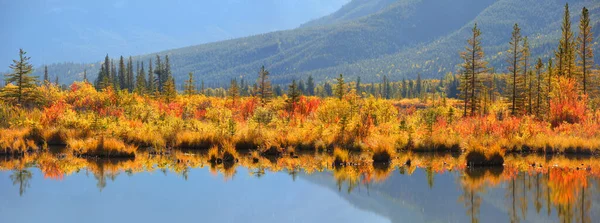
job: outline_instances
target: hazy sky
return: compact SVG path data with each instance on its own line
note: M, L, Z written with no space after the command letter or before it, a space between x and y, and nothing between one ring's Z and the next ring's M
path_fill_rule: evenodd
M163 50L268 32L278 30L294 28L305 22L329 14L351 0L169 0L108 0L98 1L76 0L0 0L0 71L6 71L12 60L17 58L19 48L25 48L36 67L46 63L67 62L99 62L108 52L111 56L144 54Z

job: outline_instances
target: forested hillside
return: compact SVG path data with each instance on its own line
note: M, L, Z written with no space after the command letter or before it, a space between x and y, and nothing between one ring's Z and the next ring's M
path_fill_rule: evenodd
M448 72L456 72L460 59L457 52L462 51L470 29L475 21L480 25L485 53L492 66L496 67L498 72L505 72L504 65L506 57L502 55L507 49L512 25L517 22L522 28L524 36L528 36L531 44L533 58L549 56L555 49L559 38L561 15L565 1L561 0L544 1L528 0L458 0L454 1L390 0L369 1L354 0L332 15L309 22L297 29L276 32L237 39L158 52L171 58L172 70L177 83L181 83L191 71L199 79L204 80L208 86L227 85L231 78L255 79L259 68L263 65L270 69L274 83L286 83L294 79L306 78L310 73L317 81L330 80L341 72L350 79L360 75L364 82L378 81L386 74L391 80L414 79L420 72L424 78L438 78ZM594 34L600 33L600 3L592 0L570 1L573 21L578 21L581 8L585 5L590 11ZM48 67L51 75L59 74L62 83L81 79L83 75L82 65L56 64ZM88 66L88 78L93 79L98 73L99 63ZM134 61L147 61L156 55L133 56ZM41 76L43 69L37 69L37 75ZM121 55L108 55L113 59Z

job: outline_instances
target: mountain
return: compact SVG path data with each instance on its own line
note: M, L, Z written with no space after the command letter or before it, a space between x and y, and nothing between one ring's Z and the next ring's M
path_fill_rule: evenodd
M210 1L180 0L176 2L157 0L109 0L103 1L57 0L29 0L25 1L0 1L0 26L4 32L0 37L0 70L4 71L18 54L19 47L25 49L32 58L33 63L39 65L66 61L75 62L92 62L101 60L106 54L117 56L121 54L134 55L146 54L163 50L242 37L257 34L295 28L307 21L327 15L337 10L350 0L265 0L251 1L229 0Z
M463 50L473 24L477 22L482 32L484 50L490 63L499 72L505 72L505 55L513 24L518 22L524 35L529 37L533 58L548 58L557 46L565 0L538 1L534 0L423 0L353 0L331 15L308 22L296 29L274 32L218 42L175 49L135 57L134 59L146 61L157 54L170 56L176 82L182 83L189 71L210 85L226 84L232 78L256 79L259 66L265 65L271 73L274 83L285 83L312 75L318 81L327 81L341 72L350 79L360 75L363 81L380 81L381 75L388 75L393 81L405 78L415 78L418 72L427 78L438 78L448 72L456 72L460 61L459 52ZM581 8L585 6L590 12L596 40L600 40L600 2L591 0L569 0L574 31L577 25ZM81 77L81 71L66 65L54 65L49 68L51 72L66 73L70 71L71 75L64 78L65 81L76 80ZM99 64L89 65L89 77L95 75ZM600 47L598 43L594 48L598 56Z

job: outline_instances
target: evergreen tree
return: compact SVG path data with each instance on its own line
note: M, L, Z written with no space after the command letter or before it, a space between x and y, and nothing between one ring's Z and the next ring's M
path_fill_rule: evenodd
M133 63L131 55L127 63L127 70L126 83L128 91L131 92L134 90L134 79Z
M416 83L416 87L415 91L416 89L415 96L417 97L421 97L422 91L422 86L421 73L418 73ZM475 27L476 29L476 26Z
M201 94L206 95L205 88L204 80L201 80Z
M262 66L260 72L259 70L259 75L258 92L257 92L260 99L261 103L263 106L267 104L271 99L272 94L272 90L271 83L269 79L269 72L264 68L266 67Z
M314 80L312 76L313 75L309 75L307 82L307 95L312 96L316 95L315 94L315 85Z
M589 13L588 9L584 7L582 10L582 14L580 19L579 30L579 34L577 40L578 48L578 52L580 60L579 62L581 73L583 94L588 94L590 70L592 69L594 61L593 48L594 40L592 30L590 23Z
M156 61L154 73L156 74L156 80L152 80L155 82L156 90L156 91L161 92L163 92L163 86L165 81L166 81L164 73L164 68L159 55L156 55Z
M177 95L176 87L174 78L169 78L165 83L163 87L163 96L169 101L175 98Z
M139 61L138 64L137 73L135 90L133 91L141 95L146 93L148 84L146 80L146 76L144 68L144 64L142 60L141 64L141 68L139 65Z
M558 64L557 70L558 76L565 76L568 78L572 78L574 72L575 64L575 42L574 35L571 29L571 24L568 3L566 3L565 8L561 29L562 33L558 49L556 52L556 56Z
M509 65L508 69L510 73L509 82L510 89L507 90L508 99L510 100L510 107L511 115L517 115L521 110L523 108L522 103L524 102L523 97L523 93L522 91L524 82L521 74L522 70L522 63L523 57L520 43L522 40L518 24L515 24L513 28L511 39L509 43L509 49L507 52Z
M188 76L188 80L185 81L184 86L184 93L187 95L192 95L196 93L195 90L196 89L195 82L193 78L193 73L191 72L189 72Z
M542 95L544 94L543 89L543 83L544 83L542 75L542 70L544 66L543 62L542 61L539 57L535 66L537 78L536 85L537 85L536 94L536 99L535 114L537 117L541 117L541 113L545 112L544 104L545 104L542 100Z
M172 78L172 76L169 59L168 55L165 55L165 62L162 73L162 82L165 83Z
M87 83L89 82L87 78L87 69L84 69L83 76L83 80L86 84Z
M303 80L299 80L297 87L298 87L298 92L299 90L300 94L305 94L306 92L306 87Z
M43 79L44 84L48 84L49 83L49 79L48 70L47 66L44 66L44 81Z
M299 102L301 94L296 84L296 82L294 79L291 84L288 87L287 95L288 97L286 100L287 105L290 112L293 112L294 106Z
M532 81L531 76L532 76L530 71L528 70L529 66L530 49L529 47L528 38L523 36L522 40L523 44L522 49L522 54L521 67L523 71L524 82L524 86L528 93L524 95L526 101L528 102L526 107L528 115L532 113L532 100L531 96L532 90L531 91L532 86L531 83Z
M471 117L472 116L476 115L478 105L479 95L481 88L481 74L487 71L487 63L484 59L484 53L481 44L481 32L477 26L477 24L475 24L472 30L472 37L466 41L468 44L464 52L461 53L461 57L464 61L461 67L463 73L462 84L461 88L464 102L463 116L466 116L469 109Z
M333 95L333 90L331 84L329 82L325 82L324 86L323 84L324 95L323 95L324 97L328 97Z
M11 83L16 86L12 87L6 86L2 89L1 96L5 101L12 101L19 105L22 105L35 102L39 100L40 96L37 91L36 80L38 80L38 77L30 76L33 71L33 66L29 63L30 57L26 56L26 52L22 49L19 50L19 60L13 60L13 63L10 65L11 73L4 75L6 76L5 81L7 83Z
M57 87L60 87L59 78L59 77L57 74L55 77L55 81L54 82Z
M112 82L113 88L117 90L121 89L120 88L120 85L117 71L116 70L116 66L114 62L114 61L111 60L111 64L110 75Z
M553 91L553 87L552 85L553 81L552 81L555 75L554 72L553 62L551 58L548 60L547 77L546 75L547 80L547 84L546 105L548 109L550 108L551 98L551 94ZM548 117L550 117L550 112L548 112Z
M358 76L356 81L356 85L355 88L356 92L358 95L362 95L361 80L360 76Z
M128 75L126 73L126 67L125 65L123 56L121 56L119 62L118 74L119 80L119 86L123 89L127 89L127 81L126 79Z
M336 82L335 95L338 99L342 100L346 92L346 88L343 76L343 74L339 74L339 76L340 77L336 78Z
M152 93L156 91L157 89L155 82L156 78L154 76L154 71L152 65L152 59L150 59L149 62L148 73L147 86L146 88L148 93Z
M228 95L232 101L233 105L235 105L237 100L240 96L240 92L239 88L238 83L235 79L231 79L230 84L230 86L228 90Z

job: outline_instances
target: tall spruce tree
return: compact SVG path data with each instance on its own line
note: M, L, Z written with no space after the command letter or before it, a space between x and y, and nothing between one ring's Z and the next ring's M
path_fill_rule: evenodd
M116 70L116 66L114 62L114 61L111 60L111 67L110 74L112 82L113 88L117 90L119 90L120 89L119 76Z
M173 99L177 96L177 93L176 86L174 78L169 78L165 83L163 87L163 90L162 95L168 100L166 101L171 101Z
M152 64L152 59L149 60L148 74L147 85L146 89L148 93L154 93L157 89L155 82L155 79L154 72Z
M39 78L34 76L29 75L33 72L33 66L29 63L30 57L26 56L27 53L22 49L19 50L19 59L13 61L13 63L9 66L12 71L11 73L5 75L5 83L12 83L15 87L6 86L2 89L1 96L5 101L14 102L19 105L23 105L33 103L39 100L40 96L37 91L37 85L36 81Z
M594 40L592 31L592 27L590 23L589 13L588 9L584 7L582 10L582 14L580 18L579 30L579 34L577 39L578 49L579 59L580 57L579 63L581 72L582 86L583 94L588 94L589 85L590 79L590 71L593 67L594 60L593 49Z
M188 81L187 79L184 83L184 94L188 95L188 96L192 95L196 93L196 89L195 82L193 77L193 73L191 72L189 72L188 75Z
M84 69L83 76L83 82L88 83L89 82L87 78L87 69Z
M361 94L362 96L361 80L360 76L357 76L357 78L355 88L356 93L360 96Z
M258 89L258 95L263 106L270 102L272 95L272 90L271 83L269 79L269 72L264 68L266 67L262 66L259 72Z
M527 114L531 114L532 112L532 100L531 96L532 90L532 84L531 86L532 80L531 76L532 77L531 73L529 69L530 48L529 46L528 39L526 36L522 38L522 46L521 50L522 50L521 56L522 54L521 67L523 72L524 84L524 89L527 89L527 94L524 95L524 100L528 103L525 107Z
M476 23L475 24L472 30L472 36L467 41L467 46L465 47L465 51L460 54L464 62L461 66L463 75L461 83L461 89L464 102L463 116L467 116L468 112L470 116L476 115L478 111L479 92L481 89L481 83L480 76L487 71L487 63L484 59L484 53L481 44L481 32Z
M141 67L138 61L136 82L134 92L135 92L141 95L146 93L147 91L147 86L148 84L146 80L146 76L144 68L144 63L142 60L141 65Z
M131 55L127 63L127 68L126 85L129 92L132 92L134 88L134 79L133 63Z
M155 65L154 72L156 75L156 80L152 80L155 82L156 90L158 92L163 92L163 87L164 83L166 80L166 78L164 74L164 66L159 55L156 55L156 60Z
M123 89L127 89L127 81L126 79L128 75L125 73L127 72L123 56L120 56L118 71L119 82L119 86Z
M507 89L507 97L510 101L510 107L511 115L515 115L519 114L523 108L524 99L523 98L523 88L524 82L523 78L522 71L523 52L521 48L521 44L522 39L519 26L516 23L513 28L511 39L509 43L509 48L507 52L508 57L507 62L509 63L508 70L510 74L508 83L510 89Z
M49 83L49 79L48 70L47 66L44 66L44 78L43 82L44 84L48 84Z
M573 78L573 74L575 70L575 39L571 27L570 14L568 4L566 2L561 29L562 33L558 48L555 55L557 59L558 65L557 70L558 76L564 76L568 78Z
M294 106L299 102L301 94L298 88L295 80L293 80L291 84L288 87L286 103L287 103L289 111L292 112L293 112Z
M343 76L343 74L339 74L339 76L340 77L336 78L336 85L334 94L338 99L342 100L346 92L346 88L345 83Z
M239 97L240 97L240 88L236 79L231 79L230 84L230 86L228 90L228 95L231 100L233 105L236 105L237 102Z
M537 78L536 84L537 86L536 90L535 115L539 118L542 116L540 115L546 111L546 110L544 106L545 104L542 98L545 93L543 90L544 89L543 84L544 86L544 82L542 74L542 70L544 66L543 62L542 62L541 58L538 58L535 67Z
M315 83L313 78L312 75L309 75L307 82L307 87L306 85L307 91L307 95L312 96L316 95L315 94Z

